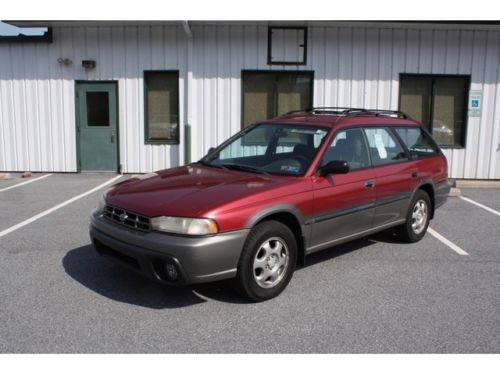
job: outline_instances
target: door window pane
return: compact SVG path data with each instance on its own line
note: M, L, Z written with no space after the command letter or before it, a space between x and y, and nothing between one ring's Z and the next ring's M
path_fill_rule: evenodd
M393 163L409 159L404 151L401 146L386 128L365 128L365 132L368 142L373 166L379 166Z
M109 126L109 93L104 91L97 92L87 91L86 94L87 123L87 126L92 127L105 127Z
M178 143L179 135L179 105L178 76L178 72L145 72L144 74L146 93L146 103L145 107L146 115L146 129L147 141L152 142L167 142Z
M468 87L469 77L465 76L445 76L423 75L402 75L400 82L400 107L401 111L405 112L415 119L422 122L425 127L430 131L436 141L441 145L463 146L466 122L466 104L468 92Z
M330 145L327 149L322 160L321 165L325 165L333 160L344 161L348 162L350 170L354 170L370 167L370 161L364 138L361 129L347 129L336 134Z
M312 99L311 94L313 81L312 78L312 73L304 72L242 72L243 109L243 127L295 110L304 109L312 106Z

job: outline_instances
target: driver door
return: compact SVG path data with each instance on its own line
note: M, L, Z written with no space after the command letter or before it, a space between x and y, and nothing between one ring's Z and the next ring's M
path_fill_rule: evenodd
M375 208L375 173L371 167L365 138L360 128L355 128L338 131L326 151L320 165L324 165L333 160L342 160L348 162L350 169L348 173L313 177L313 216L311 244L310 250L320 249L341 240L371 229Z

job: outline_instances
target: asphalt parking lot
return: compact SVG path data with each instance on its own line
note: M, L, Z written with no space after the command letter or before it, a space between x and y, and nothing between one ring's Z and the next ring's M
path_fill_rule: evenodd
M105 187L79 197L115 177L109 174L54 174L28 184L13 187L26 180L16 178L0 182L0 352L5 353L236 353L500 353L500 216L461 198L450 197L431 223L432 228L444 241L428 233L420 243L400 244L388 233L379 234L309 256L306 266L297 270L289 286L278 298L258 304L249 303L239 297L226 282L178 288L167 287L153 283L97 255L90 243L88 235L89 215ZM498 212L500 208L500 189L462 189L462 195ZM460 255L458 248L468 255Z

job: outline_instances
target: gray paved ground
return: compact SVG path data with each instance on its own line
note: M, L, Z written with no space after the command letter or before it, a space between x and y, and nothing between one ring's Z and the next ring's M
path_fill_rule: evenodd
M461 192L463 196L474 200L480 203L488 206L500 212L500 198L498 194L499 189L489 189L479 188L475 189L471 188L462 188Z
M451 198L437 214L432 227L468 252L469 256L461 256L428 234L420 243L408 245L395 242L390 234L381 234L309 256L307 266L296 271L290 285L278 298L259 304L247 303L236 295L227 282L180 288L170 288L155 284L98 256L90 245L87 232L88 216L101 192L96 192L0 239L0 352L162 352L211 352L295 353L300 352L340 353L438 353L461 352L500 353L500 218L457 198ZM0 194L0 231L109 179L111 175L94 174L90 175L58 175ZM476 189L471 198L488 205L500 201L500 190Z

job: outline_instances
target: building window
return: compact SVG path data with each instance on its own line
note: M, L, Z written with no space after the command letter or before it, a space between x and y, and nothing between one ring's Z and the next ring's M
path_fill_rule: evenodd
M305 65L307 61L307 27L268 27L268 65Z
M145 139L146 143L160 143L179 144L179 75L177 71L146 71L144 74L145 96Z
M251 124L284 114L290 111L312 107L313 72L281 71L282 72L271 71L242 71L242 126L245 127Z
M441 146L461 147L465 145L467 98L470 82L470 76L415 75L403 73L400 77L400 110L408 114L413 118L423 123L434 138Z

